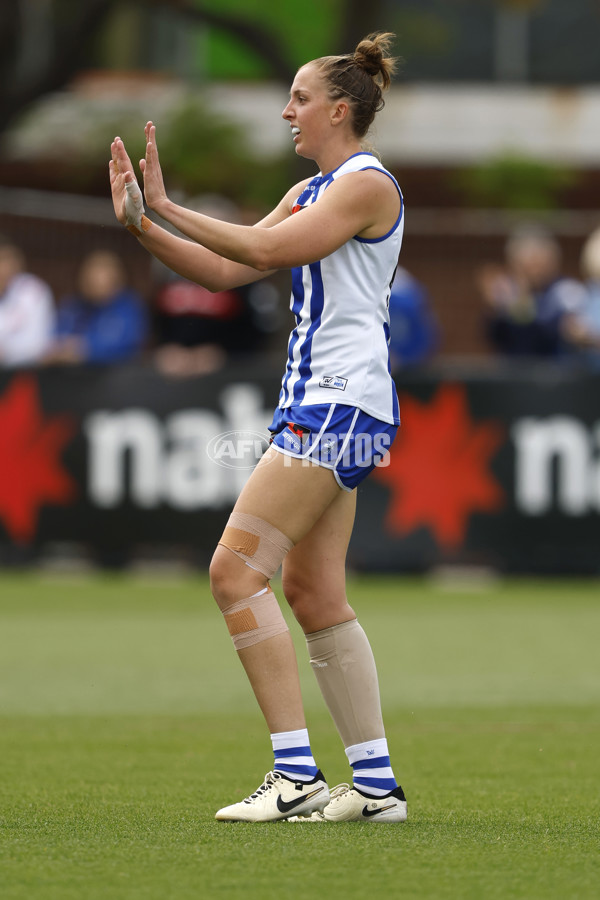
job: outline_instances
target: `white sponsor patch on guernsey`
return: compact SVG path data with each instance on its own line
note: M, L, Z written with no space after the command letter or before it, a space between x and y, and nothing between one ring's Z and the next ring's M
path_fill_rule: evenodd
M319 384L320 387L329 388L340 390L345 390L347 383L348 379L338 376L323 376Z

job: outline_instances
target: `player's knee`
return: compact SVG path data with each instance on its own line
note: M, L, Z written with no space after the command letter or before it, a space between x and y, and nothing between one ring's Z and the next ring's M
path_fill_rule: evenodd
M266 586L267 580L265 576L242 563L238 558L219 545L213 555L209 568L210 589L214 598L221 609L225 608L238 601L243 597L247 597Z
M216 551L213 555L209 568L210 590L215 600L219 603L221 599L225 599L224 595L227 591L230 579L226 565Z
M353 613L347 602L343 584L339 585L326 577L310 577L310 575L289 569L282 574L282 587L286 600L299 624L305 633L310 633L352 618Z

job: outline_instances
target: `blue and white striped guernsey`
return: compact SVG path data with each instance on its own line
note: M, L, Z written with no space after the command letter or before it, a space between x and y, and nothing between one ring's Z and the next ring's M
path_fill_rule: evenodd
M401 205L398 219L388 233L377 239L353 238L329 256L317 262L293 269L291 306L296 322L288 343L288 360L278 403L281 409L293 406L338 403L353 406L384 422L399 424L398 401L389 366L389 304L390 286L398 260L404 225L404 206L399 185L373 154L361 152L352 156L332 172L314 177L295 203L296 212L316 201L333 181L349 173L370 169L380 170L393 181L400 195Z

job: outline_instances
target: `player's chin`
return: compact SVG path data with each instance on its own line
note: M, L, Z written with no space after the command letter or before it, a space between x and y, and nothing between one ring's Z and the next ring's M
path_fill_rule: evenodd
M300 145L296 144L295 148L295 152L297 156L308 159L314 159L313 155L308 152Z

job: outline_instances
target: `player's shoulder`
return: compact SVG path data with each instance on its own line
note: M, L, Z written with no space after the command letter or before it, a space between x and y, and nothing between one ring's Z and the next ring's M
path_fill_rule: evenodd
M382 179L388 183L392 183L399 189L398 184L393 174L389 171L378 157L371 153L364 152L356 155L347 160L334 174L337 179L347 175L357 176L363 179Z
M340 194L346 194L354 203L373 202L376 207L379 203L388 201L396 203L399 194L402 204L402 193L398 183L395 178L375 155L363 151L351 157L334 172L329 185Z
M367 167L362 169L351 169L343 172L326 186L328 190L328 196L332 199L345 197L348 202L358 203L374 201L376 205L384 197L397 198L400 190L395 180L385 169L377 167Z

